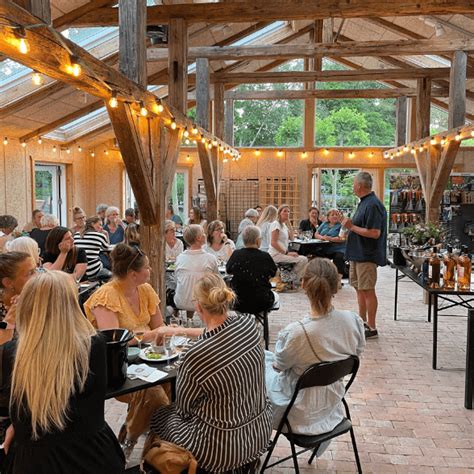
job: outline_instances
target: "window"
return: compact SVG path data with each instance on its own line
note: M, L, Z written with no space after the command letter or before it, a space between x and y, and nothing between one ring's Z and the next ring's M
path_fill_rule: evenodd
M66 210L67 206L66 199L66 190L65 167L64 165L35 164L35 208L41 210L45 213L52 214L58 218L61 225L67 226L67 215Z

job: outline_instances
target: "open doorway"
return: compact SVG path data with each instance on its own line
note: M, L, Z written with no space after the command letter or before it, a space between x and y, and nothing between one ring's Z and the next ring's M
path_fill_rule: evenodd
M65 165L59 165L43 164L37 163L35 166L35 209L40 209L44 213L56 215L61 225L67 225L67 219L66 186Z

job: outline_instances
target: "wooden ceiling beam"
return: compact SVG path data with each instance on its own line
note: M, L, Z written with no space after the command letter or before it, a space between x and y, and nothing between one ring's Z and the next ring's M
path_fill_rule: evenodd
M93 0L53 20L53 27L61 31L62 30L68 28L73 22L78 20L83 16L99 8L110 6L115 4L118 0Z
M301 0L297 2L290 2L286 0L265 0L231 2L178 4L150 6L147 11L147 24L162 24L167 23L173 18L182 18L190 23L202 22L213 23L231 23L259 21L263 19L270 21L281 20L297 20L335 18L352 18L386 16L385 17L459 14L472 13L474 6L473 0L425 0L421 2L417 0L393 0L389 2L382 0L353 0L349 2L345 0ZM116 26L118 22L118 11L113 8L101 8L83 16L74 22L74 26Z
M193 61L197 58L207 58L211 60L241 60L311 58L318 56L347 57L386 56L440 54L450 53L457 51L474 52L474 39L461 39L437 40L406 40L384 41L354 41L338 43L317 43L313 45L292 44L282 45L253 45L218 47L213 46L191 47L188 51L188 60ZM163 61L168 59L168 48L152 46L147 50L147 61Z

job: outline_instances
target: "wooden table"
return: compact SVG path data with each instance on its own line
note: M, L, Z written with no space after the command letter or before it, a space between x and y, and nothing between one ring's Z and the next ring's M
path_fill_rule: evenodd
M433 321L433 338L432 361L432 369L437 370L438 321L439 312L455 307L460 306L468 310L468 327L466 366L465 393L465 407L472 410L472 405L474 378L474 307L472 303L474 302L474 291L473 287L468 291L452 290L441 288L431 288L421 281L417 273L408 267L395 265L391 261L390 263L395 272L394 320L397 320L398 290L398 285L400 280L406 277L427 292L428 296L428 322ZM446 314L442 316L461 317L458 315Z

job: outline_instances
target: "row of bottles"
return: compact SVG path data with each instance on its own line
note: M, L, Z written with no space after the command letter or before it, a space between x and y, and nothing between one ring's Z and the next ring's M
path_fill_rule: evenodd
M451 246L447 246L447 252L442 258L438 255L436 247L433 247L431 256L425 260L423 268L423 278L425 283L431 288L441 288L441 276L443 281L442 285L444 289L455 289L457 276L458 291L470 291L471 287L471 272L472 268L471 257L468 252L468 246L462 246L462 250L459 256L454 255Z

